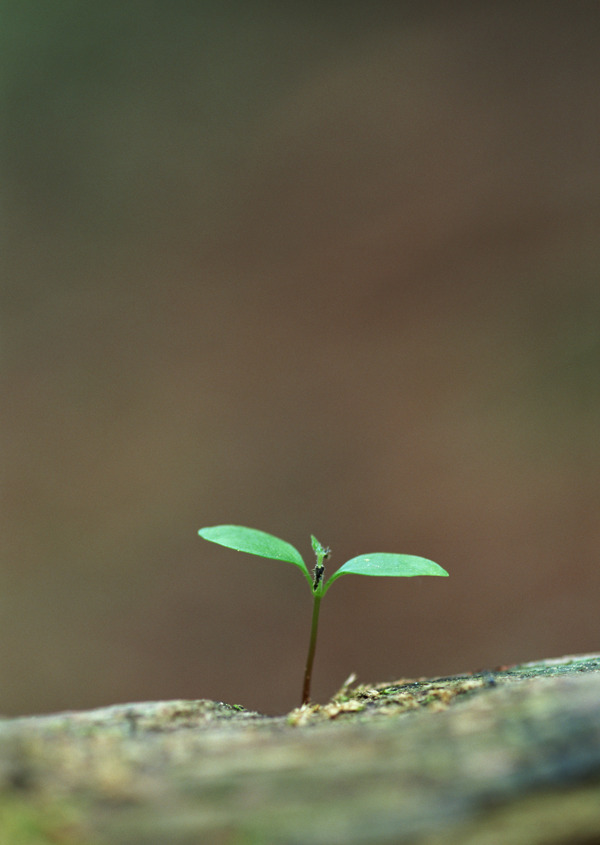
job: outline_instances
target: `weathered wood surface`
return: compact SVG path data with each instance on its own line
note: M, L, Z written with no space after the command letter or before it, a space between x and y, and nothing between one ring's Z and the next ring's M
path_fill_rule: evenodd
M600 842L600 655L589 655L443 679L414 681L345 690L323 708L297 710L285 717L271 718L212 701L181 701L124 705L85 712L0 720L0 844L14 845L134 845L215 843L221 845L368 843L422 843L426 845L552 845Z

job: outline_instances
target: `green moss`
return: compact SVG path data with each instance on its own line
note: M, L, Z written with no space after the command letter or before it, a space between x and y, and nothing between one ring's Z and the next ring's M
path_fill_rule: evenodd
M17 796L4 795L0 797L0 840L3 845L79 845L85 841L87 845L99 845L98 840L92 840L84 831L80 821L80 814L68 803L49 802Z

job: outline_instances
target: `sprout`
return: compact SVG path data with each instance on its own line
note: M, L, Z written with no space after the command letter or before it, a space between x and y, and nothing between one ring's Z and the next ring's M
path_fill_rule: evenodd
M430 576L448 576L447 572L431 560L411 555L384 553L373 553L352 558L345 563L325 581L325 562L330 554L330 549L324 546L311 534L311 540L316 559L316 564L311 575L300 553L290 544L265 532L237 525L220 525L199 529L198 534L207 540L229 548L263 557L291 563L299 567L308 582L313 598L313 611L308 653L304 676L302 695L302 704L309 704L313 662L316 650L320 605L322 599L333 582L343 575L348 574L395 577Z

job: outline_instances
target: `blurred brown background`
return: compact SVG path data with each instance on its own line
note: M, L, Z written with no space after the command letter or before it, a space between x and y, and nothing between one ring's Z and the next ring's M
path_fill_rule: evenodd
M200 526L230 521L267 530L295 544L312 566L309 532L334 549L329 572L359 552L399 551L431 557L451 572L450 579L341 579L324 602L313 689L316 700L327 699L353 670L363 682L451 672L599 649L600 359L600 8L596 2L293 4L228 2L24 3L4 2L0 35L2 112L2 507L0 603L0 713L15 714L145 699L209 697L277 714L298 704L312 607L306 584L293 566L226 551L196 537Z

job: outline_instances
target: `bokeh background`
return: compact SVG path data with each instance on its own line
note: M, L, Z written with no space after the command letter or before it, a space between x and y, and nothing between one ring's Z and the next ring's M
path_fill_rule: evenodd
M208 697L278 714L299 704L312 600L295 567L232 552L198 539L199 527L228 521L264 529L296 544L311 565L310 532L334 549L329 571L359 553L395 550L433 558L451 573L450 579L340 579L324 604L312 693L322 702L354 671L365 682L460 671L600 649L600 431L600 8L596 2L323 3L225 2L3 2L0 14L2 126L2 515L0 577L0 711L8 715L147 699Z

